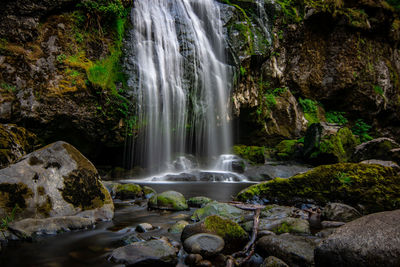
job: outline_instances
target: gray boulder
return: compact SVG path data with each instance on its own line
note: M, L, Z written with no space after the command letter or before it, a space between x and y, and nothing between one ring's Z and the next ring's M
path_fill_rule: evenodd
M400 209L394 211L390 211L372 214L357 219L339 228L316 248L315 253L315 260L316 266L400 266Z
M354 162L360 162L366 160L372 159L385 160L392 160L392 153L391 151L400 147L400 145L393 140L385 137L381 137L361 144L356 147L352 158Z
M260 219L259 224L258 230L263 231L268 230L279 234L284 233L310 234L310 226L308 221L303 219L287 217L288 218L276 219ZM250 232L253 227L253 221L250 221L243 224L243 227L246 231Z
M124 264L127 266L175 266L177 262L177 250L170 244L168 240L162 238L162 239L139 242L136 242L126 246L115 249L110 256L110 260L114 262Z
M0 217L3 217L15 210L15 220L34 217L39 219L41 218L67 216L75 216L86 217L95 220L109 220L113 218L114 208L110 194L101 182L100 178L96 169L90 161L82 155L79 151L69 144L61 141L59 141L31 153L22 158L16 163L6 168L0 170Z
M266 258L261 266L262 267L289 267L285 262L278 258L273 256L270 256Z
M186 252L194 254L199 254L206 257L215 255L222 251L225 245L224 240L220 236L211 234L201 233L191 236L184 241L183 245Z
M362 216L360 212L359 212L354 208L348 205L340 203L328 203L324 208L322 212L322 217L327 220L331 221L348 222L358 218Z
M50 235L73 230L90 228L94 224L94 220L90 218L85 218L77 216L64 216L60 217L54 217L42 219L36 219L30 218L11 223L9 227L15 234L21 238L31 239L37 236L44 235Z
M284 259L287 264L291 266L313 266L314 262L314 250L319 240L314 238L302 236L295 236L288 234L283 234L281 235L272 235L263 237L257 241L256 245L261 254L267 256L273 256Z

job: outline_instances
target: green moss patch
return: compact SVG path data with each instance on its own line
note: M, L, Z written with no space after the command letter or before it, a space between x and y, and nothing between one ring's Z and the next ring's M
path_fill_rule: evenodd
M237 145L233 147L233 153L239 156L244 159L248 160L253 163L264 163L265 161L265 149L264 147L252 146L241 145Z
M116 188L116 198L121 199L133 199L137 197L141 197L143 195L142 190L142 189L139 185L133 184L119 184Z
M296 140L283 140L275 147L276 151L276 155L278 159L285 160L292 158L294 155L295 154L298 143L298 141Z
M299 174L287 179L277 178L273 180L252 186L241 191L236 198L242 201L248 201L256 199L265 198L273 202L288 204L294 204L298 202L309 202L309 200L315 200L319 205L324 205L329 202L342 202L354 206L358 204L363 204L368 212L375 212L400 208L400 178L392 168L375 165L344 163L339 164L320 166L303 174Z
M220 236L226 240L247 239L248 235L244 229L238 224L237 223L225 218L215 215L211 215L213 216L208 216L204 221L204 225L207 230L211 232L215 233Z

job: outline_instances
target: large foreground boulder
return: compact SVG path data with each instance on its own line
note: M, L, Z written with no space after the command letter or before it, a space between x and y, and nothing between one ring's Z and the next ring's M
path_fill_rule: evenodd
M274 256L283 259L291 266L313 266L314 262L314 250L319 240L319 239L302 236L295 236L288 234L284 234L275 236L273 235L263 237L257 241L256 246L259 253L265 256Z
M315 253L315 261L317 266L394 266L400 266L400 209L394 211L384 212L372 214L355 220L339 228L316 248Z
M79 151L69 144L61 141L49 145L41 149L31 153L20 159L20 161L6 168L0 170L0 218L12 212L15 213L15 219L56 217L63 216L78 216L90 218L94 220L110 220L113 216L114 207L110 194L103 185L96 169L90 161L82 155Z
M387 210L392 210L400 207L400 178L392 168L379 165L346 163L327 165L317 167L305 173L296 175L287 179L277 178L270 181L251 186L241 191L236 198L241 201L257 201L276 202L288 204L307 203L311 201L324 205L330 202L339 202L354 206L360 204L364 206L367 212L371 212Z

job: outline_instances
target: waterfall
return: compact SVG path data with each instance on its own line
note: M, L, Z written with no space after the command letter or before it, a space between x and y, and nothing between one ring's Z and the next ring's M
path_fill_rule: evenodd
M198 157L209 159L208 165L214 157L229 152L231 147L230 113L229 108L231 81L230 67L225 61L226 45L218 5L214 0L135 0L131 15L133 28L130 33L130 39L128 65L129 74L128 85L132 90L132 94L137 107L137 124L139 134L133 143L128 156L129 165L140 165L152 172L167 171L172 162L184 153L194 154Z

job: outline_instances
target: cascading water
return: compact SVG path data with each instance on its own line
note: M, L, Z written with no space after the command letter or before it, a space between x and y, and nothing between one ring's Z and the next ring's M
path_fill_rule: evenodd
M132 41L129 48L131 56L128 61L130 71L128 85L132 88L137 107L139 134L128 157L129 165L141 165L151 172L169 171L168 166L173 166L173 160L184 153L192 153L203 158L211 159L216 156L229 152L231 145L231 131L229 125L229 99L231 84L230 66L226 64L225 55L226 44L218 7L214 0L136 0L131 13L133 28L130 33Z

